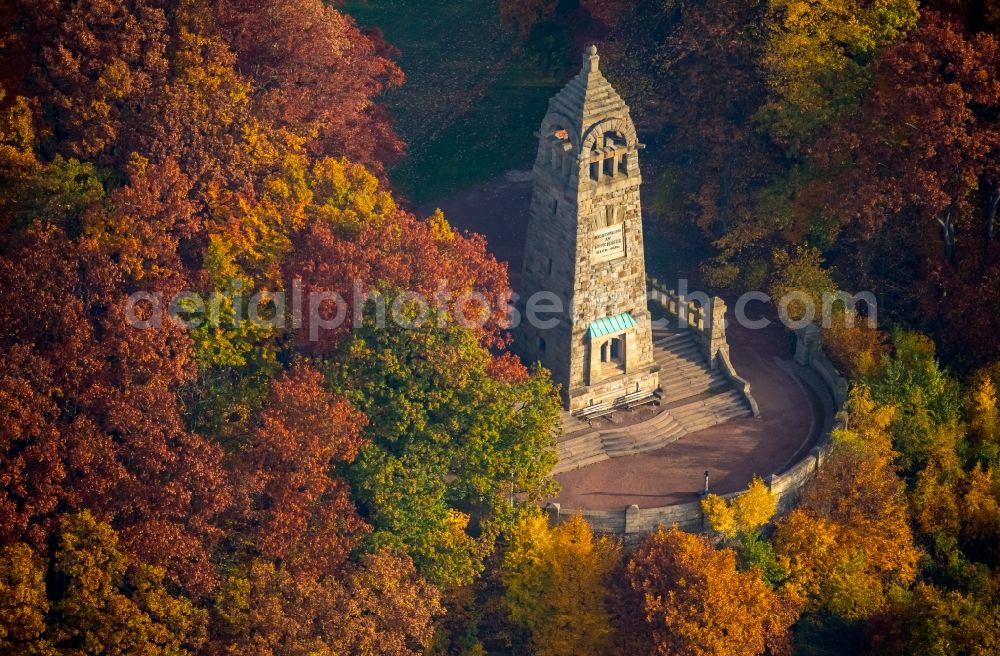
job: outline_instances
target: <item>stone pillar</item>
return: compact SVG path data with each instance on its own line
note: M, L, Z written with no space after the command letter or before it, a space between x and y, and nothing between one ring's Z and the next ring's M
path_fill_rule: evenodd
M710 300L710 307L708 307L706 332L708 336L708 359L711 369L715 370L719 366L717 356L720 352L724 352L728 357L729 351L726 333L725 318L727 307L723 299L714 295Z
M588 358L588 365L587 370L588 374L586 384L591 385L599 381L601 364L600 350L593 339L587 338L586 344L587 344L585 352Z
M822 449L818 446L811 448L810 453L811 458L812 456L815 460L815 467L817 471L822 465L824 457L824 453Z
M640 356L636 333L633 329L623 334L624 362L627 373L634 373L637 369L636 364Z
M820 329L814 324L811 323L795 331L796 337L795 361L802 366L808 366L812 361L813 354L820 346Z
M553 502L548 504L545 508L547 513L550 526L558 526L560 517L561 504Z
M691 327L691 319L687 299L682 295L678 293L676 301L677 305L675 314L678 318L678 328L683 329L687 329Z
M638 522L639 518L639 507L634 504L628 507L625 512L625 525L624 534L630 534L639 532Z

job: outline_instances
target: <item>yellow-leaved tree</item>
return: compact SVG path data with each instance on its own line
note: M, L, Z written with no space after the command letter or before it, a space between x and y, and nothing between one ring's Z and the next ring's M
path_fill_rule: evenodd
M885 0L878 2L863 2L859 0L768 0L766 8L765 21L768 33L761 61L773 97L761 110L760 117L775 140L797 150L823 126L827 125L855 107L868 79L866 66L880 48L897 40L916 24L918 16L917 0Z
M777 498L760 478L755 475L746 492L728 501L714 494L708 495L702 502L702 507L708 521L713 530L728 538L754 533L771 519L777 509Z
M797 321L817 319L821 317L825 296L835 293L837 288L829 270L824 268L824 260L820 251L814 248L799 246L792 251L776 248L772 253L772 275L768 291L775 303L783 320Z
M0 653L39 656L123 656L135 654L187 656L198 652L205 642L207 613L187 598L176 594L166 582L164 569L133 560L120 547L118 534L109 525L99 521L87 510L76 514L62 516L57 544L52 555L46 556L24 543L13 543L0 548ZM54 576L60 585L46 588L46 575Z
M723 538L724 544L736 549L740 570L759 569L766 582L774 588L779 587L787 577L787 573L776 558L773 547L770 542L762 537L761 530L777 512L777 498L760 477L754 476L746 492L729 500L716 495L709 495L702 500L702 508L709 526Z
M854 388L849 404L853 425L851 430L834 431L834 446L816 476L804 492L800 506L778 522L774 543L779 560L789 575L786 585L791 592L807 600L812 608L825 608L835 615L849 619L867 618L885 606L890 591L912 583L916 576L919 552L914 544L903 483L896 474L892 463L895 456L887 429L894 413L890 408L875 407L866 388Z
M612 643L610 617L605 602L606 576L619 561L621 549L618 543L607 537L595 537L582 517L575 516L565 523L550 529L544 515L534 513L521 520L514 528L503 561L502 579L506 589L505 601L513 621L527 630L531 638L532 652L540 656L590 656L610 653Z
M979 372L974 377L973 387L970 391L968 405L970 440L980 459L992 464L1000 464L1000 407L998 399L996 382L1000 376L1000 363Z

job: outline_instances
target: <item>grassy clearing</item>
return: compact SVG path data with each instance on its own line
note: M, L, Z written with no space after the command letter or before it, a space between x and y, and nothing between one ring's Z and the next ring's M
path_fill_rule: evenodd
M407 77L407 84L387 95L386 102L395 117L398 130L408 145L408 157L389 172L397 191L416 203L446 195L491 178L512 167L531 162L537 145L533 134L547 109L547 101L565 81L563 61L568 48L559 34L536 34L528 44L519 44L514 34L500 25L496 3L461 0L349 0L343 8L363 26L381 28L388 42L401 51L399 62Z

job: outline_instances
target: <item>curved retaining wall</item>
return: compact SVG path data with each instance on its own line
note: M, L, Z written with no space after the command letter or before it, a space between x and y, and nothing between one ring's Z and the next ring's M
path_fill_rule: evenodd
M828 451L830 429L846 427L847 417L843 409L848 394L848 383L822 351L818 328L812 324L796 331L795 361L805 368L805 372L815 377L815 381L806 381L817 387L822 386L825 414L830 418L818 445L812 448L806 456L780 473L771 474L764 480L778 500L778 512L785 512L797 503L802 489L822 464ZM655 531L660 525L669 526L676 524L682 530L696 532L706 530L707 526L699 500L687 503L651 508L643 508L633 505L623 510L606 511L563 509L559 503L550 503L546 508L551 523L556 524L576 514L580 514L596 532L618 534L632 534ZM746 489L722 496L729 499L743 494Z

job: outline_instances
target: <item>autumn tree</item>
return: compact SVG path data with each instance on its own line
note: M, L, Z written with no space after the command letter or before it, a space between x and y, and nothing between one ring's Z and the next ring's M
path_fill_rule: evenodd
M138 153L154 162L174 159L192 182L192 196L205 205L203 219L211 219L210 207L220 207L213 197L224 190L238 190L250 194L273 167L277 166L293 146L302 144L285 130L269 129L268 124L254 115L251 99L253 88L249 80L235 69L235 57L223 37L213 33L210 5L183 3L173 15L175 31L170 76L144 104L142 118L127 125L121 140L122 150ZM205 220L200 227L208 229L212 222Z
M24 192L25 181L37 171L40 165L35 153L35 134L33 119L27 98L20 96L10 98L7 90L0 85L0 130L0 179L3 183L4 190L0 197L0 229L9 230L12 222L13 206Z
M813 209L844 230L841 241L852 246L843 259L847 268L858 271L860 284L876 287L897 299L890 311L911 324L935 332L948 348L949 355L981 359L993 352L993 345L974 336L994 331L996 300L986 280L995 275L991 244L983 220L990 203L982 195L988 191L997 153L998 133L994 119L1000 100L997 39L989 33L969 33L956 19L925 9L918 26L899 44L883 50L872 65L874 81L857 114L836 127L816 148L816 161L828 177L814 196ZM966 329L955 332L944 323L960 318Z
M924 536L933 555L938 574L951 580L964 582L981 577L978 563L995 564L999 555L994 546L996 536L1000 535L1000 489L993 478L995 469L990 442L981 442L984 437L988 440L992 426L994 400L992 396L991 378L987 369L972 378L964 392L965 410L961 421L956 417L946 417L944 422L937 423L941 416L933 411L935 398L933 391L910 392L909 399L926 399L925 404L931 408L930 413L922 404L911 411L929 425L924 450L928 456L919 462L910 491L910 499L916 525ZM914 426L913 433L922 430Z
M773 160L763 137L753 128L752 118L767 92L760 70L754 66L760 45L750 36L760 27L760 2L700 3L659 1L635 4L610 35L607 45L615 54L608 58L607 75L629 100L636 121L658 131L666 141L660 151L670 157L661 163L662 177L655 184L657 193L649 208L663 222L681 222L679 229L694 225L710 242L718 239L746 218L753 204L753 192L772 172ZM725 281L732 283L738 275L730 274Z
M790 592L806 600L812 608L822 607L839 616L851 619L865 618L884 607L891 592L912 582L917 574L918 551L910 528L904 485L894 472L892 442L887 430L896 411L891 407L877 406L864 388L854 388L849 405L853 424L851 431L834 431L833 445L822 466L803 494L799 506L778 522L774 542L779 561L789 574L788 587Z
M925 336L917 333L898 331L892 337L893 353L882 361L882 365L869 381L871 397L877 404L898 409L888 427L893 447L898 453L898 462L904 471L912 473L921 468L935 454L954 450L960 429L956 425L960 417L959 385L936 361L934 343Z
M910 497L915 523L922 533L931 537L936 549L951 556L955 555L960 524L959 513L959 485L965 476L957 452L958 441L962 437L956 426L937 433L937 447L916 475Z
M999 52L995 37L985 34L967 36L954 21L930 11L924 11L919 27L902 43L885 51L875 64L875 84L856 120L846 123L846 129L825 144L834 162L851 156L855 163L849 174L856 193L841 195L842 206L838 208L847 220L857 220L869 231L887 221L909 218L920 226L922 234L939 234L945 260L955 257L957 228L969 215L968 201L991 154L996 149L997 131L988 119L989 109L1000 104L1000 78L996 75ZM858 140L860 133L888 135L883 140ZM892 171L893 184L887 183L886 172Z
M831 314L829 324L822 327L822 339L824 350L840 371L850 380L875 376L888 350L888 336L880 330L871 317L863 315L854 309L845 307L839 308L834 307Z
M776 304L783 320L798 321L813 319L819 320L829 299L836 291L836 286L829 271L823 267L824 259L818 249L798 246L791 252L776 248L772 254L772 274L769 293Z
M12 543L0 548L0 647L5 653L47 656L54 653L54 649L45 635L47 630L46 616L51 606L45 586L45 565L28 544Z
M275 127L288 129L307 140L307 149L314 155L346 156L378 173L383 173L384 164L399 159L404 145L393 130L389 113L375 101L386 89L403 84L403 74L391 59L391 51L378 34L362 32L350 17L320 0L297 0L291 3L262 0L247 2L226 0L217 4L217 29L234 51L236 69L251 80L255 89L252 99L255 115ZM260 34L269 34L268 40L261 40Z
M873 653L880 655L928 656L947 653L980 656L995 653L1000 649L1000 613L995 602L988 597L982 598L954 590L944 590L927 583L918 583L913 590L894 599L890 609L873 623L872 631Z
M54 0L17 0L17 20L24 28L25 49L31 56L31 92L40 102L43 115L50 121L50 130L44 135L48 151L93 162L98 165L123 164L127 155L118 148L118 140L128 124L135 120L154 91L167 78L169 68L167 48L169 28L166 9L158 3L145 0L82 0L65 3Z
M606 578L620 557L620 547L608 537L595 537L585 520L578 515L554 528L549 528L546 517L539 512L526 515L513 529L502 563L502 576L506 590L505 601L513 621L527 630L531 637L532 652L542 655L558 655L609 654L612 643L612 632L609 615L605 602Z
M829 126L857 107L862 93L869 80L867 66L881 47L892 44L916 24L918 13L916 0L896 0L871 4L850 0L823 0L805 3L786 0L771 0L767 5L766 23L768 31L761 62L773 97L760 109L760 117L774 139L796 151L810 147L818 129Z
M969 471L964 470L957 455L951 458L940 456L933 458L919 474L910 495L916 526L925 538L928 550L935 560L932 569L938 577L966 586L984 575L983 565L995 567L1000 558L996 541L1000 534L1000 487L996 484L994 471L977 464Z
M741 570L757 567L767 582L774 586L785 580L786 574L778 562L771 544L762 535L762 528L769 523L777 510L777 498L760 478L755 476L746 491L728 500L712 493L701 500L701 506L711 529L720 536L725 544L735 548Z
M393 319L380 329L373 316L345 342L342 353L329 367L330 384L370 418L364 433L369 440L349 474L360 503L375 528L372 544L402 547L414 557L420 569L434 581L456 582L466 580L481 568L482 557L490 547L492 528L477 542L465 531L470 518L466 508L477 508L484 530L506 520L519 504L537 501L551 490L547 477L555 461L552 435L557 417L557 400L551 383L540 371L513 381L490 376L491 354L480 345L471 330L431 314L420 318L403 308L404 325Z
M457 233L440 212L424 221L384 203L378 189L371 189L372 176L346 169L331 187L333 199L325 208L317 208L316 215L294 239L294 250L285 266L286 285L299 278L304 294L337 291L348 307L340 325L312 333L307 325L295 335L301 351L322 357L334 351L352 327L360 326L365 318L354 311L374 304L376 311L368 316L386 315L394 297L393 290L420 295L432 308L446 313L472 332L486 347L504 347L509 344L507 303L510 297L506 265L500 263L487 251L485 240L479 235ZM334 317L333 307L319 307L319 317L327 319Z
M198 88L199 80L218 71L188 69L192 57L218 59L220 47L232 53L231 65L257 89L251 96L247 86L241 90L255 119L307 139L314 155L349 156L381 172L383 163L399 157L403 146L393 130L387 113L374 101L385 89L402 83L402 74L389 57L389 50L377 35L363 34L349 17L317 0L306 0L278 7L266 3L225 2L208 7L172 2L123 1L58 3L53 0L19 0L17 18L25 25L26 49L31 55L33 90L56 127L48 142L65 156L91 160L102 165L123 163L128 154L122 146L132 146L132 133L145 131L145 115L151 109L174 129L197 133L183 119L196 117L200 104L185 105L177 100L207 98L206 92L222 99L215 91L240 91L239 87ZM180 114L169 116L158 110L165 97ZM171 52L173 34L179 34L179 53ZM267 32L272 47L263 47L258 35ZM191 50L192 38L205 53Z
M210 654L256 653L265 656L306 656L318 653L384 654L388 656L418 656L429 641L433 630L433 620L440 612L439 593L417 574L410 558L382 551L364 557L360 562L346 564L339 574L316 577L298 577L279 563L256 559L236 569L221 584L213 605L212 637L206 651Z
M967 413L969 417L970 441L978 456L984 462L993 466L1000 466L1000 406L998 402L997 382L995 376L1000 379L1000 367L995 366L991 368L985 368L974 375L966 395Z
M962 494L960 504L962 521L959 538L962 550L970 559L985 563L995 568L1000 562L1000 550L996 549L1000 541L1000 484L994 468L984 470L978 463L968 474L960 492Z
M358 559L350 558L369 528L357 514L347 483L339 473L358 455L365 418L345 401L326 392L321 374L303 363L274 381L247 444L238 451L236 467L236 506L232 514L233 563L215 596L209 653L311 654L316 653L376 653L399 656L421 653L432 633L434 619L440 614L439 593L417 573L410 557L384 549Z
M359 433L365 422L364 417L344 400L335 398L323 389L322 376L314 369L302 366L275 380L249 444L239 452L239 495L247 525L243 532L257 553L269 560L282 562L286 568L315 575L335 573L358 543L367 528L357 515L346 482L333 474L337 467L353 461L362 443Z
M700 503L713 530L726 537L734 537L752 533L768 522L777 510L777 499L760 478L755 476L745 492L736 496L728 501L714 494L707 495Z
M86 207L104 197L104 188L93 165L73 158L65 159L59 154L46 163L36 153L39 137L34 121L31 101L22 95L9 98L6 90L0 86L0 178L3 188L0 192L0 230L12 236L37 220L62 224L78 215Z
M205 640L206 614L188 599L171 593L166 585L164 570L129 558L120 548L117 534L111 527L98 521L87 511L60 518L58 543L50 559L44 559L27 545L18 542L4 547L0 584L4 589L4 631L0 643L13 653L36 654L123 655L128 654L171 655L195 654Z
M826 174L814 156L817 139L857 110L871 77L870 63L877 53L903 36L917 21L917 2L905 0L872 4L838 0L802 3L775 0L764 4L759 21L762 35L756 68L764 80L766 95L758 98L752 119L783 152L766 179L760 176L746 203L749 208L728 225L715 242L718 253L707 269L711 283L728 287L753 288L768 284L772 287L786 287L789 272L820 259L820 252L835 247L842 227L818 209ZM817 265L812 268L828 279L824 286L832 286L829 274ZM808 291L822 291L813 285Z
M682 532L675 527L668 531L662 528L646 538L628 562L620 621L624 631L635 634L623 638L618 653L654 653L666 655L732 655L789 654L791 649L789 630L798 613L795 602L769 589L756 568L742 573L736 568L736 554L730 549L716 550L706 538Z
M4 515L2 534L8 539L27 540L40 547L52 529L56 511L87 509L119 531L124 551L144 562L165 567L172 580L202 594L215 580L208 557L218 533L211 522L228 502L228 482L221 468L221 451L210 441L186 430L178 407L178 390L194 373L187 337L169 321L159 329L137 330L128 317L128 293L142 289L169 295L183 284L176 247L186 228L186 186L177 169L166 166L135 170L130 184L111 195L107 206L96 207L77 218L80 237L73 239L62 226L34 227L0 263L8 301L1 313L7 329L1 344L5 360L13 364L5 377L5 414L14 430L4 432L2 469L14 484L4 488L4 495L19 511ZM148 316L140 306L136 319Z

